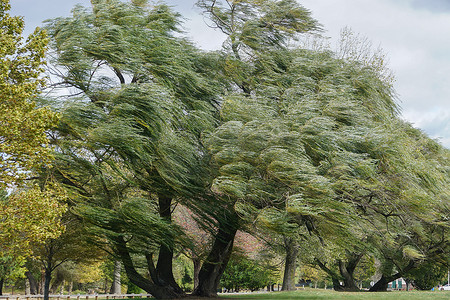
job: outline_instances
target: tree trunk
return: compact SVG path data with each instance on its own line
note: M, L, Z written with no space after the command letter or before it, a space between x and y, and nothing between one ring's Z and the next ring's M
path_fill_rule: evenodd
M177 299L187 296L184 292L180 293L170 285L159 285L158 281L156 283L138 273L135 268L134 264L131 258L130 254L123 237L117 237L115 241L116 243L116 251L121 259L127 275L131 282L147 292L153 295L157 299Z
M359 291L359 289L357 286L353 277L354 268L348 266L344 261L340 260L338 260L339 269L340 273L343 278L344 285L343 286L343 290L350 291Z
M64 280L64 276L63 275L59 269L56 269L56 274L53 274L54 279L52 284L50 288L50 293L55 294L53 293L57 293L59 287L63 284Z
M283 282L282 287L282 291L288 291L295 290L295 274L298 251L299 251L297 242L291 238L285 237L284 241L286 253L285 264Z
M369 289L370 292L374 292L387 291L388 285L388 283L398 279L400 278L409 271L415 267L415 262L411 260L407 266L402 270L393 275L387 276L383 274L379 280Z
M156 273L158 284L162 286L165 285L170 285L176 292L180 294L184 294L184 292L175 281L173 273L173 257L174 239L171 235L169 240L165 241L160 247L159 252L158 259L156 267ZM172 198L162 195L158 195L159 212L160 216L168 222L172 222Z
M226 214L223 219L219 223L219 227L211 250L206 260L203 264L199 273L199 284L192 294L196 296L207 297L216 297L220 279L230 258L232 252L234 239L239 226L238 223L239 218L233 208L224 211Z
M30 284L28 280L27 279L26 277L24 282L25 284L25 295L30 295L31 293L30 288Z
M333 288L336 291L343 291L343 287L340 282L340 275L335 272L327 267L326 265L316 258L315 261L320 268L324 271L331 277Z
M73 283L72 279L69 283L68 290L68 291L69 296L72 292L73 287Z
M387 291L388 283L393 280L389 280L388 282L388 278L383 275L382 276L369 290L370 292Z
M3 290L4 280L2 277L0 280L0 295L3 295Z
M111 286L110 293L111 294L121 294L121 273L120 275L121 269L121 265L120 261L116 260L114 266L113 278L113 282Z
M27 279L29 283L30 289L30 294L35 295L37 294L38 290L38 284L36 280L28 270L25 274Z
M193 277L194 283L194 290L198 287L199 283L199 274L201 267L201 262L200 258L196 258L198 257L192 259L194 268L194 279Z
M50 282L51 282L52 272L51 268L46 268L45 271L44 291L44 300L49 300Z

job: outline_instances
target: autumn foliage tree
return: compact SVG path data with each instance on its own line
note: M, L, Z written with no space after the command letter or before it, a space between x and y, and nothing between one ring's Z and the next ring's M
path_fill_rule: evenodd
M65 195L56 185L48 184L37 185L25 184L24 179L29 178L32 172L47 165L51 158L51 149L47 147L48 142L46 131L57 123L57 115L48 108L38 108L33 100L37 95L44 82L41 76L45 53L48 40L43 30L37 29L28 38L24 44L22 37L24 22L22 18L8 15L10 5L8 0L0 0L0 188L2 192L0 199L0 247L1 269L10 271L2 272L0 280L22 275L25 270L22 266L25 258L30 255L31 243L58 236L63 229L58 220L66 207L58 201ZM8 187L10 192L5 192Z
M44 32L38 28L23 44L22 34L24 27L24 20L20 17L9 16L8 11L10 9L9 0L1 0L0 5L0 114L0 186L15 183L26 177L29 171L46 163L50 157L51 151L46 146L48 142L45 131L56 124L57 115L47 108L37 108L33 99L37 94L44 81L40 76L43 70L45 52L48 40Z

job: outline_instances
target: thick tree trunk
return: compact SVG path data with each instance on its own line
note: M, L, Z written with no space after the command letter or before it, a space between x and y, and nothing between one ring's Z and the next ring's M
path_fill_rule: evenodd
M193 258L192 261L193 261L194 271L194 290L198 287L199 283L199 275L201 267L201 260L198 258Z
M121 269L121 265L120 261L116 260L114 266L113 276L113 280L110 291L110 294L121 294L121 273L120 275Z
M116 240L116 251L121 259L127 275L131 282L147 292L153 295L157 299L177 299L187 296L184 292L180 293L170 285L159 285L158 281L156 283L138 273L136 270L128 249L126 243L122 237L118 237Z
M53 274L54 279L52 284L50 288L50 293L57 293L59 287L63 284L64 278L63 274L58 270L60 269L56 269L56 274Z
M3 290L4 280L2 277L0 280L0 295L3 295Z
M298 251L299 251L297 241L292 238L285 237L284 241L286 253L284 274L282 287L282 291L286 291L295 290L295 274Z
M25 278L25 295L30 295L31 293L30 289L30 285L29 281Z
M412 259L407 266L402 270L398 271L396 274L388 276L383 274L379 280L368 290L371 292L378 292L387 291L388 285L388 283L398 279L411 270L415 267L415 263Z
M353 274L355 267L352 267L352 264L348 262L347 263L341 260L338 260L338 264L340 273L343 279L344 284L343 286L343 290L350 291L359 291L359 289L357 286L353 277Z
M232 207L226 214L224 219L220 221L219 228L217 233L211 250L199 273L199 283L196 289L194 291L192 295L204 297L216 297L220 279L230 258L232 252L234 239L238 228L238 216Z
M157 264L156 267L156 273L158 284L162 286L165 285L169 285L179 294L184 294L183 290L179 286L176 282L174 278L173 271L173 257L174 241L172 236L168 241L160 246ZM160 216L168 222L172 222L172 198L162 195L158 195L159 212Z
M389 282L393 280L388 280L391 278L388 278L383 275L382 276L369 290L371 292L387 291L388 285Z
M28 270L25 274L27 279L29 283L30 289L30 294L35 295L37 294L38 290L38 284L36 280Z

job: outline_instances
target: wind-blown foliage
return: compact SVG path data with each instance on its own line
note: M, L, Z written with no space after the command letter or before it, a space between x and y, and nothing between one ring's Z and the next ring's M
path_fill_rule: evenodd
M199 284L193 293L198 296L214 296L232 251L234 238L238 229L268 233L283 242L290 261L295 263L300 247L315 247L310 259L332 275L336 290L343 278L355 287L353 273L362 256L376 257L382 262L384 281L432 257L440 260L448 249L448 239L444 234L448 228L448 151L400 120L390 77L383 75L383 63L360 60L354 54L340 55L332 52L302 49L291 42L304 33L319 31L320 27L307 10L292 0L242 1L198 1L213 24L228 36L222 51L206 54L178 36L179 17L164 4L150 5L145 1L92 0L92 11L79 6L73 10L73 16L49 21L47 28L52 41L53 73L62 80L53 87L71 88L74 94L65 96L61 121L53 136L53 143L57 151L57 163L51 171L71 192L73 211L86 221L97 242L120 258L131 282L160 298L174 298L186 296L172 275L172 259L179 246L190 245L181 227L172 222L173 205L180 202L194 213L203 228L209 229L214 239L199 275ZM339 264L339 270L329 267L330 263Z
M214 61L193 47L189 42L174 36L178 25L178 17L165 5L148 6L118 1L94 1L93 12L78 6L70 18L61 18L50 21L47 28L52 39L55 72L61 79L60 86L75 88L78 94L65 106L55 143L59 149L58 165L54 171L64 183L79 195L75 210L93 225L93 230L107 241L117 256L122 259L129 278L135 284L158 297L174 297L184 295L173 278L171 267L173 252L183 237L179 228L171 223L171 207L174 196L195 208L198 199L207 194L208 174L205 152L199 138L202 132L214 127L217 101L215 94L220 85L206 76L206 72ZM148 271L153 277L150 281L137 272L132 257L133 252L147 260ZM154 266L152 254L158 252L158 262Z

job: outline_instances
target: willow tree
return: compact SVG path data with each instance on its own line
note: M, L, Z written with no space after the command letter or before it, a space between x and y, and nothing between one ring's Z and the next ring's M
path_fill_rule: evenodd
M52 41L54 74L62 80L54 87L73 88L74 94L66 97L62 120L54 140L59 153L55 173L66 186L76 192L75 210L93 225L92 229L106 239L118 258L122 260L129 279L135 284L158 298L177 298L185 295L173 278L172 258L181 233L171 221L173 198L182 199L193 207L205 200L209 172L204 170L205 153L199 139L202 132L214 126L217 100L215 95L217 86L207 71L214 60L197 50L188 42L175 36L178 26L178 17L165 5L150 6L140 0L129 3L118 1L92 1L92 11L79 6L74 9L72 17L55 19L46 26ZM146 272L152 275L150 279L140 272L141 266L133 257L144 258ZM157 252L157 262L153 261Z
M438 265L448 265L447 259L450 245L448 237L448 232L450 224L447 217L449 210L448 201L449 197L448 182L448 150L443 147L410 125L399 121L396 132L395 140L391 139L389 150L390 154L396 153L396 159L383 166L390 175L384 183L389 193L396 193L395 197L385 197L380 200L386 203L383 209L368 207L368 210L374 210L373 215L379 214L385 226L377 228L386 234L374 236L371 241L375 246L374 253L382 263L381 278L370 290L375 291L386 290L387 283L401 277L431 261Z
M236 96L225 98L222 110L224 122L213 135L209 144L220 173L212 187L236 200L236 205L243 216L257 212L256 217L264 224L274 223L273 227L295 241L308 236L308 232L321 235L323 239L328 234L342 237L341 241L345 244L344 238L351 238L351 233L346 228L353 223L352 205L339 200L339 184L345 182L355 185L365 176L374 162L363 148L357 149L357 143L376 127L381 125L395 114L396 107L391 97L390 86L384 87L374 72L363 67L334 58L332 53L321 53L300 49L287 50L274 50L261 56L256 65L259 75L251 96ZM289 249L292 259L288 254L287 260L295 262L296 251ZM288 248L296 248L295 243L289 242ZM288 227L292 229L293 236L289 237ZM287 264L284 269L289 270L292 265ZM284 222L284 227L276 228Z
M221 199L221 209L212 215L220 219L219 226L212 249L211 253L207 258L199 274L200 282L193 294L201 296L211 296L216 295L217 288L222 274L232 251L234 237L237 229L243 225L242 219L236 211L237 200L244 196L239 190L244 186L235 186L241 183L230 180L230 176L222 176L222 160L219 156L231 155L228 151L228 146L233 147L232 151L236 156L240 150L230 139L237 139L241 132L240 124L230 122L226 111L229 98L238 99L244 102L248 100L252 104L257 101L249 96L254 92L255 86L260 78L258 74L257 61L266 52L285 49L290 41L302 33L317 30L319 27L317 22L310 16L310 12L294 1L201 1L196 2L211 23L210 25L222 31L227 37L221 54L222 61L217 70L224 80L229 83L229 95L222 103L222 117L221 122L226 123L205 140L213 157L211 164L212 168L219 170L212 186L212 192ZM244 170L248 167L243 163L237 167L241 172L251 174L253 170ZM264 119L259 110L252 113ZM231 157L224 157L225 163L232 161ZM226 172L235 172L234 165ZM244 109L251 109L256 108L250 104ZM252 141L248 140L248 147L252 147ZM233 146L225 144L232 142ZM250 127L247 134L250 134Z
M358 239L342 248L331 247L334 251L334 255L330 255L323 245L312 260L332 277L335 290L359 290L355 284L354 272L363 256L368 255L376 258L382 264L378 272L383 275L370 290L375 291L386 290L387 283L403 276L428 261L433 261L437 264L445 264L445 258L449 244L445 236L449 225L445 216L448 212L448 207L445 203L448 198L445 165L445 159L436 164L436 159L426 158L422 156L431 149L437 150L441 147L423 135L422 142L417 143L414 138L418 131L399 120L393 120L392 124L387 124L381 136L379 131L366 139L372 146L368 153L374 160L372 175L362 186L344 184L341 188L343 192L339 197L340 201L350 202L354 209L354 213L360 216L355 223L352 230ZM330 246L326 241L325 245Z

